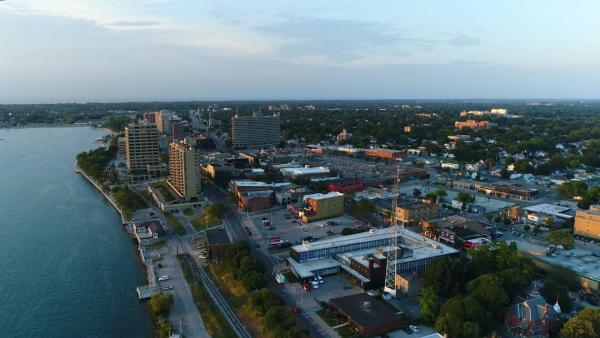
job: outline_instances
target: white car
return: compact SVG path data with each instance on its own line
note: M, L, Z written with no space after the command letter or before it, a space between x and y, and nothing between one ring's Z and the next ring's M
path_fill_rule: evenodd
M315 277L318 282L322 284L323 282L324 284L324 280L321 276L317 276Z
M312 281L311 284L313 288L314 289L318 289L319 287L319 283L314 281Z
M159 279L159 281L164 281L169 280L169 276L165 275L163 277L162 275Z
M200 253L198 257L201 259L206 259L208 257L206 253L205 252L201 252L203 253Z
M410 330L414 332L414 333L418 333L420 331L418 327L418 326L413 325L409 325Z

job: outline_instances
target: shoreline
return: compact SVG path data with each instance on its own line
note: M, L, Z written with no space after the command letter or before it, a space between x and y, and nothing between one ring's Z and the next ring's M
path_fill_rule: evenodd
M124 214L115 201L105 192L102 189L93 178L89 177L84 171L80 169L78 165L75 165L75 172L80 174L98 190L101 194L111 205L119 214L121 218L121 221L122 225L129 225L130 222L126 220Z
M75 172L81 174L86 180L92 184L111 205L119 214L121 218L122 226L128 227L130 225L130 221L127 221L124 216L122 210L118 206L114 200L105 192L101 188L94 179L90 177L82 170L75 164ZM144 274L147 282L151 284L153 283L151 276L150 270L148 265L143 251L140 245L135 245L136 249L136 255L144 268ZM129 231L131 229L126 229L128 234L135 240L135 236Z
M75 128L88 127L94 129L107 129L103 127L98 127L93 125L87 124L74 125L72 124L55 124L51 123L53 124L31 124L20 126L16 126L0 127L0 129L4 129L8 130L13 129L44 128Z

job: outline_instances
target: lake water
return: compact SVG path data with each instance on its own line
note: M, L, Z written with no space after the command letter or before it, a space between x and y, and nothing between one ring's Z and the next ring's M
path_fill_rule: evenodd
M152 337L152 329L148 307L138 302L134 287L145 283L143 268L138 260L131 237L123 230L117 213L86 180L74 171L75 156L79 152L97 147L92 141L106 134L106 131L87 128L32 128L28 129L0 129L0 172L0 337Z

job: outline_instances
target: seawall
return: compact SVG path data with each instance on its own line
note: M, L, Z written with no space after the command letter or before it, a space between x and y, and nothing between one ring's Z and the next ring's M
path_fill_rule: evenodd
M75 167L75 171L80 174L90 182L104 197L113 207L119 214L121 218L122 224L125 225L129 224L129 223L126 219L123 212L119 207L112 197L102 190L102 187L98 185L94 179L89 176L81 169L76 165Z

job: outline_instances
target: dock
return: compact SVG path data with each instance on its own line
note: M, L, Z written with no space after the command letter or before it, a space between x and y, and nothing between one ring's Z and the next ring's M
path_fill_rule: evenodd
M157 285L157 280L155 271L154 266L154 259L146 256L145 250L140 246L138 248L142 262L145 265L148 284L147 285L139 286L136 289L138 295L138 299L142 300L150 298L155 294L160 292L160 289Z
M139 300L143 300L151 298L153 295L160 292L159 288L156 286L147 285L145 286L140 286L136 288Z

